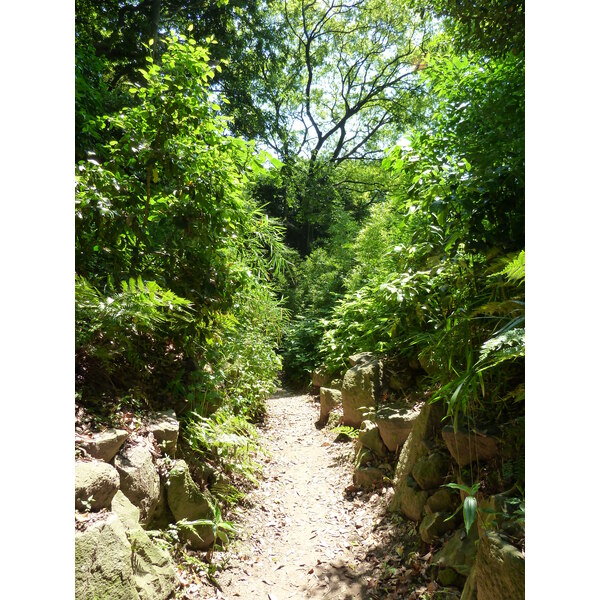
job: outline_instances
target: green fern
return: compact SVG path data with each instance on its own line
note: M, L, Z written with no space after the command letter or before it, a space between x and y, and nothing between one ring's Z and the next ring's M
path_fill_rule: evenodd
M359 430L350 426L341 425L343 426L337 426L331 429L331 431L349 439L354 439L358 438Z
M525 276L525 252L524 250L519 253L519 255L501 271L501 274L506 276L509 281L514 282L519 284L523 283Z
M495 336L487 340L481 347L480 357L476 367L479 372L499 365L504 362L524 357L525 353L525 330L522 328L515 328Z
M257 483L256 473L260 470L260 465L255 461L255 456L261 449L256 428L242 417L232 414L227 408L221 408L209 417L204 417L194 412L190 413L184 424L183 435L185 440L192 450L201 457L205 457L217 462L225 472L232 472L240 474L246 479L253 483Z

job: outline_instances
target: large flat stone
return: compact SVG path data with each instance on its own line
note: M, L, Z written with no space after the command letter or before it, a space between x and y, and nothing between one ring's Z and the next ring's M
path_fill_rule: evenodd
M377 411L375 421L379 429L381 437L387 449L394 453L403 446L411 432L414 423L420 412L411 409L405 405L401 404L381 406Z
M132 553L131 546L126 534L126 529L116 514L109 513L107 518L91 524L84 532L75 532L75 600L97 600L101 599L122 600L140 600L133 578Z
M92 457L106 462L110 462L118 452L128 436L127 430L111 429L106 431L95 433L88 436L79 436L76 441L76 445L82 448Z
M442 436L447 447L454 460L462 467L470 464L476 461L484 462L489 460L497 455L499 450L498 443L494 437L474 432L470 432L462 430L454 431L452 427L444 427L442 431Z

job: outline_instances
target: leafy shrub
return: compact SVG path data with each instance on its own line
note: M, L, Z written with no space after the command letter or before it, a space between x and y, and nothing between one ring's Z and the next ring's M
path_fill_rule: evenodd
M85 401L88 394L116 393L143 394L153 389L159 392L154 396L157 401L165 400L164 395L172 381L182 377L189 367L186 360L195 353L197 323L191 302L159 287L155 282L131 279L127 282L122 282L120 291L109 288L110 295L102 294L84 278L77 276L75 287L76 313L76 361L78 386L85 390Z
M80 135L101 133L98 151L78 163L76 200L77 340L78 387L85 402L92 396L114 397L137 394L171 406L178 402L208 414L227 401L241 411L259 417L262 400L271 391L280 362L275 352L285 315L272 292L271 278L280 275L288 259L277 222L268 218L245 192L251 178L262 171L266 155L256 155L253 145L231 136L210 83L215 71L209 64L209 49L174 33L168 37L160 63L149 57L141 75L145 85L129 84L130 101L111 114L89 118ZM115 281L134 281L115 293ZM86 110L102 105L89 100Z

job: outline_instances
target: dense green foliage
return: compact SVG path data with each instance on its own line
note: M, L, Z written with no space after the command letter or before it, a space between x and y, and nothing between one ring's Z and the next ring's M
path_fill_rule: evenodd
M84 130L92 132L107 130L97 151L78 164L76 213L77 323L77 374L83 398L109 394L136 395L163 404L186 400L191 406L220 404L227 397L238 410L256 411L271 385L280 363L274 352L284 314L270 289L272 274L282 270L284 250L277 225L263 214L244 192L246 181L263 168L251 145L227 134L227 122L209 85L214 72L208 64L208 49L182 36L171 36L159 65L150 55L142 74L146 85L131 85L128 90L135 101L110 115L89 119ZM250 338L261 340L253 346L251 357L244 348Z
M247 422L259 420L280 373L289 384L308 386L310 371L321 365L339 374L357 351L371 351L418 371L418 392L443 403L455 426L479 428L524 416L524 4L518 1L466 2L459 0L308 0L104 1L77 0L76 45L76 384L79 401L88 408L108 412L122 406L171 407L186 415L182 448L231 476L253 477L256 432ZM223 480L221 501L240 497L233 481ZM469 523L475 506L465 503Z

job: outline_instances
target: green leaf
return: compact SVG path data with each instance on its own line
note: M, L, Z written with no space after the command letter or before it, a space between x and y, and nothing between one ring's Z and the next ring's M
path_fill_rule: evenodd
M473 496L469 496L465 498L463 505L463 514L466 530L468 534L470 528L474 522L477 510L477 499Z

